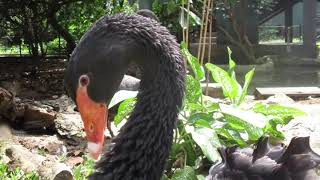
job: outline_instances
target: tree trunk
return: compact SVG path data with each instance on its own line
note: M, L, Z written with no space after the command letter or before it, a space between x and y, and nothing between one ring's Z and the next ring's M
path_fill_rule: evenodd
M47 17L48 15L48 22L53 28L56 31L66 40L67 46L67 56L69 57L76 46L76 45L75 41L73 37L69 32L69 31L64 28L63 27L63 26L59 24L58 19L57 21L56 12L62 7L54 2L52 5L51 9L49 11Z

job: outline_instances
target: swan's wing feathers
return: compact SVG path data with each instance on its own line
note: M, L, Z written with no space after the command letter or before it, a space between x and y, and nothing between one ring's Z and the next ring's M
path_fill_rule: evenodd
M274 170L278 168L280 165L275 162L275 161L270 158L266 156L263 157L258 159L252 164L253 165L249 168L248 172L253 174L268 175L272 174Z

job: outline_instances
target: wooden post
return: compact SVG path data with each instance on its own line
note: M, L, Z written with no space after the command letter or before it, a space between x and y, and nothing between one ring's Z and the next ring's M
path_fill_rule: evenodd
M288 2L288 6L286 10L285 11L285 42L288 43L292 43L293 37L293 27L292 29L293 21L293 7L291 2Z
M312 58L316 58L317 54L316 41L316 16L317 4L317 0L303 0L303 36L304 54L308 57Z
M139 0L139 9L147 9L152 10L152 5L153 1L151 0Z

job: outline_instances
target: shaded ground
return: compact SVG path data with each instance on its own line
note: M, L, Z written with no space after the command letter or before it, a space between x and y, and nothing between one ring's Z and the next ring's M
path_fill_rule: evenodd
M62 60L58 61L49 61L39 64L38 69L34 69L33 64L14 62L0 63L0 86L4 87L14 93L16 97L15 103L24 106L26 105L39 108L50 114L54 117L45 128L40 128L45 122L32 119L30 122L26 121L25 114L21 118L17 118L12 122L0 119L0 151L2 155L0 159L12 163L12 158L3 155L8 153L2 151L5 147L3 142L9 142L24 147L31 153L40 155L46 159L53 159L54 162L61 162L65 164L70 168L83 161L81 156L86 153L86 141L84 137L83 127L81 119L78 113L74 111L74 103L64 94L63 81L64 69L66 62ZM320 68L316 67L310 67L308 68L302 67L275 69L268 64L257 68L257 72L253 82L253 86L267 87L270 86L316 86L320 82L318 75ZM311 145L316 152L320 154L320 98L314 98L296 102L288 101L279 101L275 103L297 107L307 112L307 116L294 119L289 124L284 127L280 127L286 135L287 140L294 136L311 136ZM248 66L242 69L248 69ZM256 101L252 101L248 103L253 103Z

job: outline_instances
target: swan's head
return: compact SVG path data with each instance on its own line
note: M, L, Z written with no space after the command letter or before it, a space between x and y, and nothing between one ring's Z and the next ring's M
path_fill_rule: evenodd
M104 133L108 116L108 104L118 88L127 69L128 61L128 49L126 44L116 40L100 27L97 24L87 31L72 54L66 71L65 82L69 96L74 100L81 115L83 121L88 143L88 149L92 157L98 158L102 151L104 139Z

